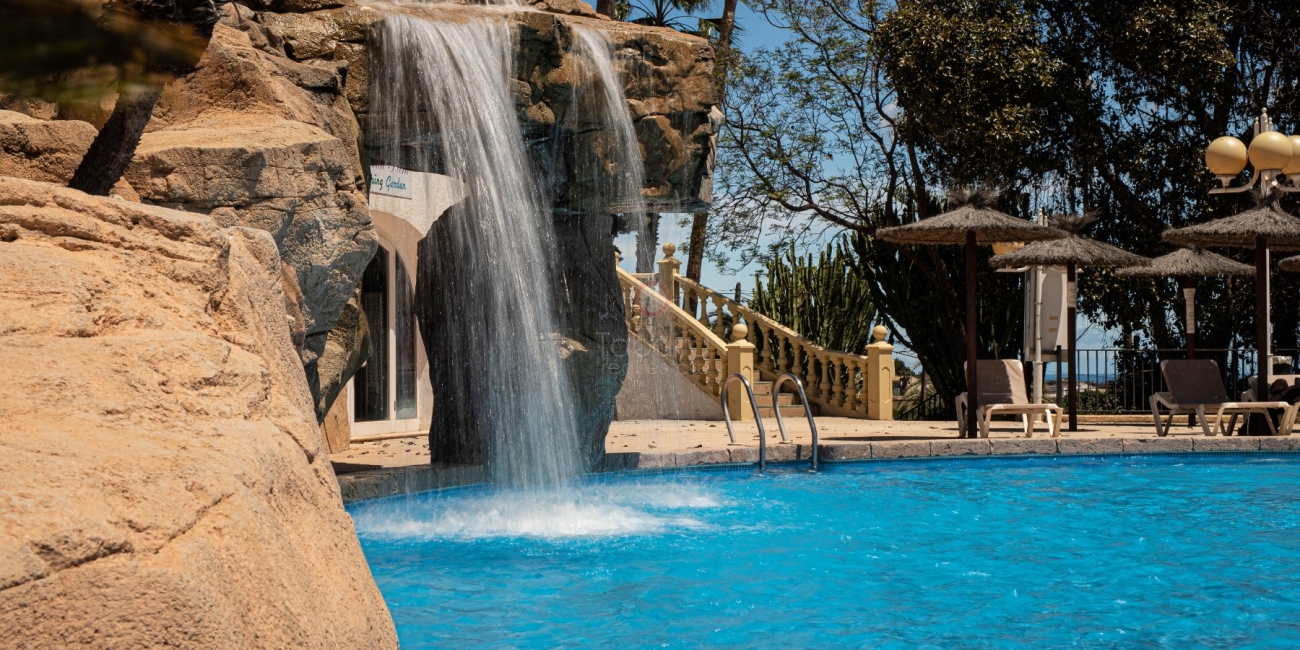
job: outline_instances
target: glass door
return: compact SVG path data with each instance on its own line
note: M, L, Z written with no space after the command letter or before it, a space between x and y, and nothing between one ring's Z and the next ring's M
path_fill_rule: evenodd
M348 384L353 437L360 436L419 431L416 367L417 363L416 321L412 285L408 269L394 249L381 240L380 246L361 278L361 306L369 326L371 353L367 361Z

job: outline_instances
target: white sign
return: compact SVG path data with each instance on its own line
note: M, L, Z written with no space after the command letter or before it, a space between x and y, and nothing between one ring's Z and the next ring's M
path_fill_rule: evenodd
M407 199L413 199L411 172L400 168L384 165L371 166L370 193L378 194Z
M1061 267L1042 267L1039 318L1036 331L1042 336L1041 347L1044 356L1053 355L1058 345L1068 350L1070 346L1067 336L1067 309L1070 304L1071 294L1065 268ZM1024 358L1033 359L1035 331L1034 314L1034 292L1028 281L1033 277L1033 273L1026 273Z

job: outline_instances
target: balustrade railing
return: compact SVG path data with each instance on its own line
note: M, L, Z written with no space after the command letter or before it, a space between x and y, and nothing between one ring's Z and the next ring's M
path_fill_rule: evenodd
M673 315L665 322L648 325L654 331L641 336L660 337L664 347L674 335L671 322L683 333L681 345L692 351L703 345L705 359L719 354L706 348L705 332L718 341L728 341L741 332L732 328L743 321L743 339L754 345L754 367L763 379L772 380L788 371L803 379L809 401L819 406L823 415L877 419L893 419L892 381L893 377L892 346L884 341L885 328L877 326L866 356L827 349L805 338L801 334L731 298L678 274L679 263L673 256L673 244L665 244L665 259L658 261L659 271L653 278L663 299L672 305L654 308ZM621 282L625 282L625 307L630 311L639 307L626 288L636 281L648 292L649 274L632 274L620 270ZM707 382L695 382L712 388L716 384L712 377L726 377L710 369ZM637 327L646 328L646 313L640 313ZM682 365L689 369L695 368L688 362Z
M688 315L654 287L649 286L635 275L618 268L618 275L622 291L624 310L629 332L677 367L678 371L710 394L717 396L721 394L721 381L730 374L727 362L728 344L712 330Z

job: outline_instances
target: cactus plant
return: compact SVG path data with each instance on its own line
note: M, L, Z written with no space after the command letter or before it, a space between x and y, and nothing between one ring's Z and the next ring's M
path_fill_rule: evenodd
M811 254L804 256L797 255L793 244L782 254L774 256L765 266L766 281L758 279L750 307L792 329L825 348L863 355L871 339L872 327L878 313L871 300L869 285L851 269L851 253L842 237L831 243L815 257Z

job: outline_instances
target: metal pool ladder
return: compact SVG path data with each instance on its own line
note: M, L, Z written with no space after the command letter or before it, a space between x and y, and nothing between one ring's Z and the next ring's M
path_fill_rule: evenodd
M811 469L816 471L818 464L818 433L811 407L806 395L802 380L792 372L786 372L777 379L772 386L773 408L782 440L788 442L780 407L778 403L781 386L788 380L793 381L798 391L811 431Z
M751 382L741 373L734 373L725 379L722 385L721 398L724 420L732 445L737 442L729 412L727 396L730 384L735 380L739 380L745 388L751 404L759 434L759 471L766 469L766 437L763 423L758 411L757 401L753 392ZM818 435L813 416L802 383L796 375L786 372L773 385L773 406L782 440L788 442L778 402L779 387L787 380L793 380L799 391L811 429L812 443L811 468L815 470L817 466L817 458Z

